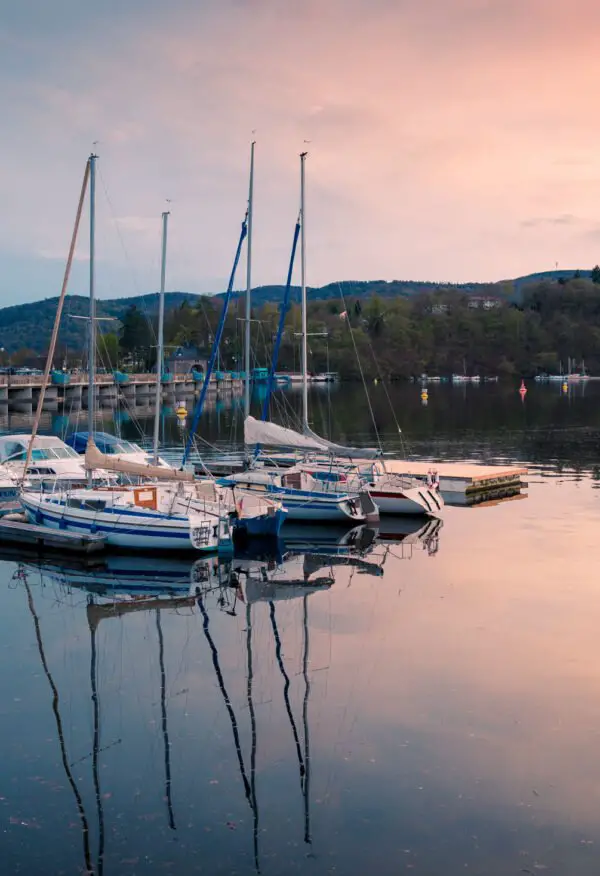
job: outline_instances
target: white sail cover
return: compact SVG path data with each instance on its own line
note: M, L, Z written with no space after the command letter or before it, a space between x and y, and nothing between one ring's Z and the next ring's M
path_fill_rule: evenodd
M177 481L194 482L194 476L192 472L180 471L173 468L169 468L147 464L134 462L114 456L101 453L93 442L89 440L85 455L85 469L103 469L115 472L119 472L138 476L166 481Z
M350 448L327 441L309 430L308 434L303 434L291 429L268 422L259 421L252 417L247 417L244 424L244 439L246 445L263 444L269 446L277 446L295 449L316 451L328 454L354 458L372 458L379 455L379 451L367 448Z
M291 429L269 422L265 422L257 420L250 416L245 419L244 426L244 440L246 445L263 444L269 446L278 446L290 448L327 452L325 444L318 436L306 436Z

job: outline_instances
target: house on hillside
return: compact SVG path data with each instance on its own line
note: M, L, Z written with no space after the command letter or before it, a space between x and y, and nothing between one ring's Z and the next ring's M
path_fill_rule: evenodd
M205 372L207 365L207 360L199 355L198 349L194 347L178 346L170 351L165 357L165 372L176 374L186 374L192 371Z
M502 302L500 298L492 296L470 296L468 303L469 309L476 309L491 310L500 307Z

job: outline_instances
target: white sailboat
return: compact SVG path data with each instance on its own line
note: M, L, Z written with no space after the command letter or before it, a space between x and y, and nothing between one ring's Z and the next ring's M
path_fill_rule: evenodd
M93 471L104 463L109 470L179 482L193 482L193 475L186 472L166 471L158 465L139 464L100 454L94 443L94 388L96 344L95 277L95 188L96 156L91 154L87 164L74 234L75 239L86 189L89 181L90 215L90 277L88 442L85 459L89 486L85 489L40 493L27 489L21 490L21 502L29 520L51 528L103 534L109 546L137 549L218 551L231 552L232 546L229 512L208 501L203 502L185 495L182 489L156 484L134 488L93 488ZM64 282L49 354L51 362L66 287ZM161 286L164 293L164 259L168 214L163 212L163 262L161 272ZM28 449L30 458L39 420L36 416L33 438ZM73 241L66 273L67 279L74 248ZM156 378L160 383L160 370Z
M254 492L261 492L281 501L287 510L289 519L331 522L345 521L355 525L364 521L372 522L378 519L378 510L367 491L359 487L351 490L323 482L313 477L310 472L299 469L290 469L284 472L260 464L260 468L233 474L219 480L219 484L238 487ZM271 423L257 421L249 415L249 403L245 405L244 433L246 446L258 442L249 439L251 426L283 436L288 447L311 446L312 436L308 434L308 392L306 308L306 292L305 197L305 161L307 153L301 153L301 193L299 223L301 250L302 316L302 375L304 435ZM287 284L289 290L298 232L297 225ZM269 380L270 387L274 375Z
M306 152L301 157L301 251L302 363L303 388L302 411L302 432L246 417L244 430L246 446L288 447L298 455L295 465L284 473L274 476L280 478L282 486L301 483L310 477L310 491L317 495L327 491L337 493L345 492L360 498L360 504L371 522L380 513L402 515L439 515L444 502L437 490L418 481L387 472L383 460L374 461L381 455L380 451L364 448L351 448L333 443L315 434L310 428L308 418L308 382L306 277L305 166ZM291 498L285 497L292 519L318 519L318 500L302 512L304 517L292 517ZM277 463L265 457L262 463L267 466ZM307 453L313 458L306 461ZM236 480L244 477L235 475Z
M314 434L303 435L286 428L248 418L245 424L245 439L247 444L292 449L295 455L287 457L264 458L264 468L230 477L239 481L259 473L264 477L266 472L278 478L284 483L293 483L294 479L311 477L312 490L319 491L339 492L344 490L355 495L367 492L381 514L438 516L441 512L445 502L437 489L413 478L386 471L384 459L361 459L368 451L361 448L349 448L334 444ZM275 469L271 467L278 462L286 467Z

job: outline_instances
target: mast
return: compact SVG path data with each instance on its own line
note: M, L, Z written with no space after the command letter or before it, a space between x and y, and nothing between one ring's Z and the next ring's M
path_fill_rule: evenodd
M158 466L159 458L159 438L161 407L162 378L164 358L164 303L166 268L167 241L168 219L170 213L166 210L162 215L162 241L161 264L161 273L159 303L157 348L155 410L153 444L153 464Z
M259 819L256 791L256 767L257 745L257 730L253 696L253 666L252 643L252 611L249 599L246 604L246 637L247 655L247 699L251 728L250 788L251 792L251 805L253 812L253 843L254 861L256 872L260 874L258 837Z
M89 266L89 309L90 307L88 366L88 441L93 440L94 424L94 382L96 363L96 314L95 291L95 181L97 156L92 153L89 159L90 229ZM88 469L88 486L93 486L93 469Z
M90 682L93 711L93 736L92 759L92 771L99 827L98 844L97 869L98 876L102 876L104 864L104 849L105 837L103 799L101 790L99 770L100 734L100 713L97 686L97 662L96 629L90 628L91 659L90 664Z
M29 609L33 619L36 640L41 663L52 694L52 709L55 720L62 764L68 782L74 797L80 821L83 845L83 854L86 873L94 874L94 871L90 849L90 835L89 824L86 813L83 800L72 771L68 756L60 708L59 692L48 665L42 639L39 618L36 611L30 586L25 573L23 579L26 590Z
M303 384L302 403L302 426L303 432L307 432L309 427L308 422L308 392L307 363L307 324L306 277L306 245L305 222L305 161L308 153L304 152L300 154L301 164L301 200L300 204L301 224L301 303L302 317L301 360Z
M252 141L251 148L247 228L247 260L246 283L245 312L244 357L245 384L244 405L244 416L248 418L250 411L250 370L251 358L250 354L251 328L251 291L252 251L253 208L254 182L254 161L255 141Z
M303 788L305 769L302 751L299 736L290 701L289 692L291 682L283 661L282 652L282 644L276 619L275 606L273 601L269 601L269 608L270 617L275 643L275 648L276 658L280 672L284 680L283 696L286 710L292 731L299 767L301 788Z
M237 719L228 693L225 685L217 648L209 630L209 618L200 589L196 587L196 598L203 620L203 631L211 652L213 665L217 679L218 685L224 701L231 725L235 748L245 795L251 809L253 811L251 784L247 776L242 752Z
M170 744L168 732L166 696L166 676L164 656L164 638L162 630L161 615L161 607L156 607L156 623L158 635L159 647L159 663L161 682L161 716L164 747L165 783L165 798L167 806L169 826L172 830L176 830L172 800L172 787L170 753Z
M303 700L304 761L305 772L303 780L304 814L304 842L308 844L312 843L310 823L310 748L309 731L308 710L310 691L310 682L308 674L309 656L308 599L306 593L303 598L303 629L304 647L302 672L305 684L305 692Z
M31 458L33 444L39 427L46 391L48 385L51 368L57 341L61 318L75 251L84 201L88 183L90 170L90 164L89 159L86 164L70 246L60 295L49 349L40 393L30 439L27 450L26 459L23 471L23 481L25 481Z

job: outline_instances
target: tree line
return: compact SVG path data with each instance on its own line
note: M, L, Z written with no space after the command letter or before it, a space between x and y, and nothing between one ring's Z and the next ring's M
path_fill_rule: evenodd
M517 299L510 284L499 285L480 298L453 287L421 292L410 297L363 296L351 295L308 302L309 371L337 371L342 379L359 379L362 372L366 378L402 379L426 374L443 376L458 373L523 377L566 370L568 360L584 362L588 372L600 374L600 266L587 279L576 274L569 279L546 279L523 286ZM108 369L123 368L153 370L156 358L156 323L133 303L122 316L120 330L99 336L99 361ZM179 347L193 348L200 357L209 358L224 299L203 296L192 302L186 300L166 313L164 334L167 357ZM253 308L251 328L253 367L269 367L281 309L271 302ZM220 369L239 371L243 369L244 300L238 297L230 304L219 354ZM300 304L293 302L287 312L279 356L278 371L300 371Z

